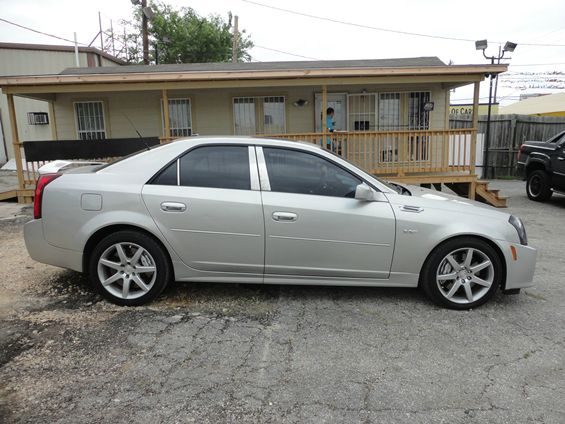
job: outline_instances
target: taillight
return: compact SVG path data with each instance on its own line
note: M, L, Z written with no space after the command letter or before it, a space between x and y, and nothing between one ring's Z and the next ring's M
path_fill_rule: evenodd
M525 148L525 145L523 144L521 144L517 153L517 155L516 160L518 161L519 160L521 155Z
M43 192L46 186L55 179L59 177L62 174L44 174L39 177L36 184L34 202L34 219L40 219L42 215L42 200Z

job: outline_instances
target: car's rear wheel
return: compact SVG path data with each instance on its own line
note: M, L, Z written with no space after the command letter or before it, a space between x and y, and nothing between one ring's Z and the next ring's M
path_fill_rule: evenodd
M446 242L437 247L430 255L423 268L421 285L428 297L438 305L457 310L474 308L484 304L494 295L502 280L502 262L497 252L486 242L480 239L469 237L460 237Z
M170 278L170 268L166 254L161 246L150 237L139 232L129 231L119 231L106 237L99 242L93 250L89 264L89 272L91 281L101 295L115 304L131 306L144 304L156 298L165 288Z
M550 181L550 177L545 171L541 170L537 170L532 172L528 175L526 189L527 195L531 200L538 201L545 201L549 199L552 194Z

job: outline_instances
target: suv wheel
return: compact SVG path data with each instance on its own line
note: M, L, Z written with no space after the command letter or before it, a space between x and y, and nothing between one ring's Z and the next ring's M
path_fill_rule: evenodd
M550 185L550 177L545 171L541 170L537 170L532 172L528 175L526 189L527 195L531 200L538 201L546 201L551 197L552 193Z

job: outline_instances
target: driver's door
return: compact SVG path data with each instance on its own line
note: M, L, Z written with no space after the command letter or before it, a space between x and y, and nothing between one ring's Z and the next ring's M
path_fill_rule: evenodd
M268 184L262 184L262 196L266 235L265 275L285 275L385 279L389 277L395 238L395 218L389 202L367 202L354 199L355 187L361 183L360 179L326 158L299 150L267 147L257 147L260 166L266 165Z

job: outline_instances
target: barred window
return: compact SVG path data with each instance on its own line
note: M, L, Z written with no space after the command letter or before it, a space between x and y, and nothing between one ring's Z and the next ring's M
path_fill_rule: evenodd
M189 98L171 98L168 100L169 112L169 119L170 137L183 137L192 135L191 103ZM164 127L164 112L162 108L162 113L163 129Z
M74 102L76 125L79 140L98 140L106 138L105 122L103 102L101 101L87 101L83 102Z

